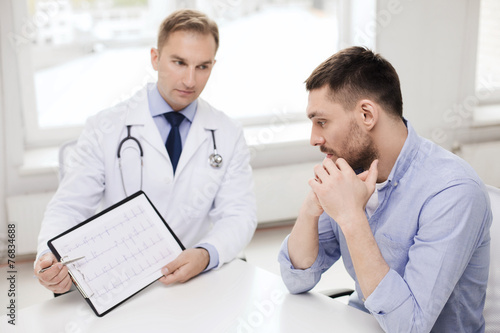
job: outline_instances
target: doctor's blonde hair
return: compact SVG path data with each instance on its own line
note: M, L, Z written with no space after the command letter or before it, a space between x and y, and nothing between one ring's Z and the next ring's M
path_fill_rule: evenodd
M164 20L160 26L158 35L157 48L160 53L170 34L176 31L192 31L204 34L211 34L215 40L216 46L216 53L219 46L219 33L217 24L202 12L189 9L181 9L183 10L178 10L172 13Z

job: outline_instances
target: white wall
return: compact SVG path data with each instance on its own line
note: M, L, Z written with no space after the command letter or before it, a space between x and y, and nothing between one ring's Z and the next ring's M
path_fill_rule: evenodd
M5 154L5 130L4 132L5 124L5 115L3 85L0 79L0 259L4 250L1 245L2 236L5 229L3 227L6 223L6 209L5 190L6 186L5 182L6 178L5 165L6 165ZM0 77L3 77L2 67L0 66ZM2 25L0 25L0 36L2 36ZM0 51L0 64L2 63L2 54Z
M377 50L393 64L400 76L404 105L404 113L420 134L447 148L451 148L455 141L459 140L457 128L468 128L472 119L472 108L467 104L475 98L475 70L479 7L480 0L421 0L417 1L405 0L379 0L377 4L378 21L376 43Z
M3 80L0 80L0 258L3 258L6 249L4 249L4 241L6 238L7 227L6 208L6 189L7 187L6 182L7 174L6 169L7 163L5 142L7 137L5 121L6 117L6 109L4 85ZM4 39L6 28L6 20L2 17L0 20L0 78L5 78L4 64L5 54L3 44L4 46ZM0 2L0 14L6 11L5 2Z
M6 236L7 219L6 198L10 196L51 191L57 186L57 176L55 172L29 176L20 176L19 169L23 163L24 139L22 120L22 114L23 102L20 96L18 66L26 66L30 64L25 62L18 63L18 55L22 50L15 47L12 38L15 34L22 36L22 32L14 30L13 17L14 11L19 9L19 5L26 5L24 1L0 0L0 89L0 176L0 259L3 254L2 241ZM23 236L17 234L17 238Z
M13 19L15 12L24 12L25 1L0 0L0 33L0 49L3 92L2 104L4 108L4 123L2 130L7 143L0 153L4 160L4 165L6 176L4 189L7 195L18 195L26 193L52 190L57 184L57 173L24 176L20 175L19 170L24 161L25 137L23 122L23 110L26 106L21 94L19 74L18 67L23 66L31 66L29 50L26 42L16 44L16 40L22 40L31 25L23 24L17 32ZM30 22L25 16L18 15L21 22Z
M500 142L500 129L499 125L485 126L475 126L473 122L474 109L481 96L476 94L475 72L480 0L418 0L377 0L377 20L376 49L393 64L400 76L404 106L404 113L416 129L419 134L452 151L460 151L460 146L468 147L467 154L462 154L463 158L473 166L485 183L498 186L498 176L487 169L498 170L500 166L500 154L484 154L490 146L497 147L496 144L476 145L483 142Z

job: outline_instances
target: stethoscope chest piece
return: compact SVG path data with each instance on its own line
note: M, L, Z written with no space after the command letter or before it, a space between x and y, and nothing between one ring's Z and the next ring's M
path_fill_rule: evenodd
M222 156L215 151L214 152L214 153L209 156L209 162L212 167L216 168L220 168L222 165Z
M214 151L209 157L209 163L212 167L216 168L220 168L222 165L223 159L221 155L219 154L218 154L216 145L215 140L214 130L210 130L212 135L213 143L213 147Z

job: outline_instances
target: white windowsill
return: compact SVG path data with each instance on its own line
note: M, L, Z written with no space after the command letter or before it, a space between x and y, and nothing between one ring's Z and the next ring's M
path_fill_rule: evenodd
M475 108L474 113L474 119L472 125L474 127L480 127L500 125L500 104L491 104L487 105L480 105Z
M309 146L310 126L309 120L304 122L293 122L282 124L278 124L267 126L248 126L244 128L244 134L248 145L252 153L252 159L251 163L253 168L274 165L281 165L291 163L305 162L313 160L321 160L321 153L316 149ZM20 175L24 176L39 175L58 172L58 155L59 147L48 147L46 148L41 148L26 150L24 154L24 160L19 170Z
M24 176L39 175L49 173L53 173L58 171L58 147L49 147L47 148L40 148L28 150L24 151L24 159L23 163L19 169L20 176Z

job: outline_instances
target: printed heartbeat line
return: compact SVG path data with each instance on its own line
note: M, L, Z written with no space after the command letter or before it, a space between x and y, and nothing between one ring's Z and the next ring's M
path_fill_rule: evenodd
M131 274L130 271L126 271L122 274L121 278L114 276L110 279L107 279L107 283L102 285L102 289L97 289L96 295L100 297L109 292L126 285L137 276L143 273L143 271L153 264L157 263L161 260L167 258L171 253L160 253L158 259L153 261L147 265L143 266L141 264L137 267L131 267ZM103 276L107 273L104 272L97 277ZM90 281L90 282L96 278L96 277Z
M115 232L120 232L120 234L127 234L128 237L121 239L124 241L130 240L135 243L134 238L154 227L153 223L149 219L147 215L146 216L142 207L136 207L139 211L139 213L134 212L134 210L130 210L133 216L129 216L125 213L122 220L117 220L118 223L116 223L110 228L106 227L104 231L97 234L89 237L88 235L84 236L83 241L79 243L77 242L72 246L67 246L65 249L66 251L71 252L85 244L85 246L90 246L107 238L111 237L109 230L115 230ZM133 227L132 230L125 230L130 228L131 221L134 221L136 223L140 230L136 230L136 224L132 224ZM144 218L136 222L135 220L142 218L140 217ZM101 254L105 252L104 249ZM143 225L146 223L148 225Z
M142 207L138 206L131 209L115 219L112 223L90 235L84 236L82 240L67 245L65 251L70 254L74 251L81 254L81 249L85 250L85 259L75 263L73 267L80 273L87 284L94 292L94 296L100 297L112 291L125 286L136 277L142 274L148 269L173 254L162 242L163 238L157 232L153 223ZM86 271L85 275L80 271Z
M115 259L116 263L115 265L110 263L108 268L107 264L104 268L103 266L101 274L96 272L94 277L91 279L87 279L88 281L92 281L101 276L121 265L124 263L129 263L133 259L134 264L140 259L142 259L144 250L148 249L160 243L162 239L158 236L156 241L153 241L150 245L146 245L146 242L143 243L144 247L140 248L137 248L137 252L131 253L128 257L122 254L122 258L121 262L118 258ZM165 258L171 253L167 251L167 254L161 254L162 256L160 260ZM151 265L155 263L159 262L159 259L149 264ZM145 257L146 261L149 258ZM88 261L92 263L92 260ZM126 265L129 266L129 264Z

